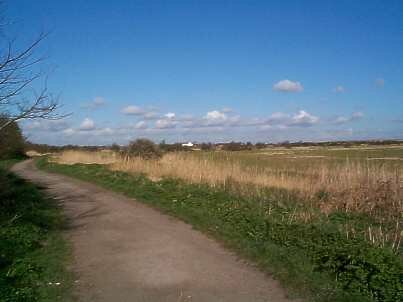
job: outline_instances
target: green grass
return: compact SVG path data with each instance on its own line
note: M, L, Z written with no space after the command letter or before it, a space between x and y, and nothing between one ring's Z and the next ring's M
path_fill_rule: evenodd
M3 170L7 170L11 168L14 164L22 160L23 159L8 159L6 160L0 160L0 169Z
M259 264L262 269L270 273L286 287L291 295L304 297L314 301L403 301L403 265L401 255L394 254L390 249L372 246L359 232L367 226L368 217L352 213L336 212L328 216L317 213L316 218L308 224L292 218L296 208L305 206L293 194L284 190L268 188L264 196L259 199L247 198L235 195L233 190L213 189L206 185L189 184L179 180L169 179L153 182L144 176L112 171L105 166L97 165L62 165L41 160L37 163L40 168L93 182L106 188L128 195L188 222L197 228L219 239L229 247ZM354 225L358 233L354 239L347 238L342 229L347 224Z
M59 301L69 301L72 276L66 269L69 258L69 248L61 233L64 223L61 211L55 201L44 197L37 187L6 171L3 167L10 167L15 161L0 162L0 218L0 301L4 302Z

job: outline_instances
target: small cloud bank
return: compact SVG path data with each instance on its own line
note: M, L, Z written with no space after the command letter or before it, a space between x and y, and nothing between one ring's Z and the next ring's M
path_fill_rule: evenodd
M341 93L345 92L345 88L343 86L339 85L338 86L334 88L334 92L337 93Z
M179 113L168 110L162 113L158 108L130 105L121 109L121 114L127 118L116 119L116 124L112 125L107 122L101 122L87 116L80 121L65 120L49 121L33 121L24 123L24 131L32 141L56 144L109 144L115 142L123 144L138 137L146 137L156 140L165 139L172 142L179 141L190 141L197 140L202 141L255 140L277 141L297 139L313 140L340 137L353 137L350 124L348 129L341 129L340 125L348 124L360 120L365 116L362 112L353 112L350 116L321 117L304 109L293 112L274 112L265 116L242 116L232 109L226 108L208 110L203 114L196 115L192 114ZM326 129L328 126L334 129Z
M361 120L364 116L365 115L361 112L354 112L349 116L338 116L334 118L331 122L331 123L336 125L340 125L356 121Z
M149 120L158 119L158 113L156 109L154 108L144 108L134 105L129 105L121 110L122 113L129 116L139 116L143 118L144 119Z
M81 124L80 123L79 130L86 131L90 131L95 129L95 124L93 120L89 118L85 118Z
M300 82L296 82L286 79L278 82L273 85L273 89L274 91L285 92L302 92L304 89L301 83Z

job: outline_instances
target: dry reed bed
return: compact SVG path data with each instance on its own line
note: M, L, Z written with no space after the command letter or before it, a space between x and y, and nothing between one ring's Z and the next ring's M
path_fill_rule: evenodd
M191 183L206 183L214 187L223 186L230 181L238 184L253 185L259 188L266 187L274 187L297 191L307 199L311 199L316 196L321 196L323 201L320 205L323 211L329 212L336 208L350 210L368 212L378 211L387 212L394 217L403 211L403 179L401 170L381 165L376 165L363 161L345 161L336 165L329 165L322 162L320 164L307 166L303 170L293 167L292 163L286 168L251 166L246 166L234 160L213 161L187 152L181 153L168 153L159 160L146 160L121 155L111 152L105 152L65 151L57 156L56 161L64 164L85 163L107 164L114 170L129 172L144 173L153 180L157 180L163 177L170 177L183 179Z
M239 159L227 155L219 160L187 152L165 154L160 160L144 160L140 158L126 156L108 151L89 152L83 151L64 151L51 159L59 163L66 164L82 163L87 164L101 164L108 165L110 169L120 171L146 174L150 179L156 181L164 177L179 178L191 183L206 183L213 187L227 186L246 196L250 194L258 195L262 188L273 187L296 191L304 201L328 214L337 209L366 213L382 224L375 227L369 226L366 235L369 241L374 244L381 245L389 244L394 250L398 250L402 236L403 191L402 172L401 168L382 165L376 165L368 161L345 161L334 163L319 162L297 167L290 160L290 165L278 167L267 165L262 166L242 163ZM315 216L312 211L303 210L293 214L292 219L297 219L307 222ZM354 228L345 227L346 236L354 236Z

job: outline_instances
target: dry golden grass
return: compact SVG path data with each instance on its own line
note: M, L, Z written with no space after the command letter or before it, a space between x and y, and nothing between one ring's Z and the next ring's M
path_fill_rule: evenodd
M74 164L78 163L89 164L111 164L116 162L122 158L115 153L107 150L103 151L95 152L85 151L67 150L69 151L64 151L52 157L51 161L52 160L62 164Z
M227 159L219 160L197 155L197 153L188 152L168 153L159 160L147 160L124 156L111 152L64 151L55 158L57 162L66 164L83 163L107 164L113 170L146 174L150 179L157 180L163 177L170 177L183 179L191 183L207 183L213 187L237 184L237 191L242 193L249 194L252 186L257 194L261 188L270 187L281 188L294 191L309 202L315 201L317 206L321 208L322 212L329 213L335 209L342 209L369 213L373 215L398 219L403 211L403 179L401 169L384 165L375 165L368 161L340 161L336 163L332 162L320 161L302 166L295 165L292 161L287 165L279 167L275 165L266 164L262 166L258 162L246 165L229 153ZM284 157L280 160L288 161Z

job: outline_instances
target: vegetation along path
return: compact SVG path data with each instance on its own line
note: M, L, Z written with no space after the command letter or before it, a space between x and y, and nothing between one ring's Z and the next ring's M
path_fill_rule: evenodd
M42 186L55 198L62 201L69 222L68 237L73 244L74 262L73 266L78 279L76 283L76 294L79 301L234 301L287 301L284 292L276 282L223 248L217 243L194 229L190 226L133 200L91 184L60 175L38 171L31 159L14 165L13 170L21 176Z

